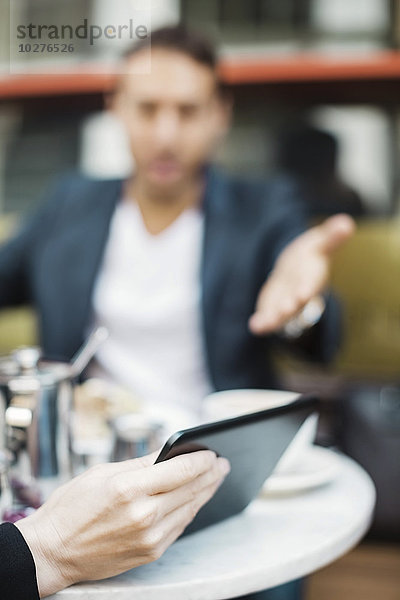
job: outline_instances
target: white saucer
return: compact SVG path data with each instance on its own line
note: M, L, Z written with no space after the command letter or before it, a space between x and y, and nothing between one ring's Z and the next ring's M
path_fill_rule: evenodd
M260 495L267 496L297 493L326 484L333 480L336 476L340 467L340 462L338 456L330 450L317 446L312 445L303 450L297 462L289 468L281 469L276 470L266 481L263 486Z

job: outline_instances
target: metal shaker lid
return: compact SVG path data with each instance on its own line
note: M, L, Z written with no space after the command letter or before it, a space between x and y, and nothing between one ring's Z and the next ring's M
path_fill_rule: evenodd
M83 345L73 358L71 363L45 360L41 359L41 350L36 347L25 347L15 350L10 356L0 357L0 384L11 386L11 383L19 388L16 392L29 393L24 387L33 386L33 391L38 388L54 386L63 381L77 377L85 368L99 347L108 337L107 328L99 326L90 333Z
M17 388L12 390L16 393L27 393L30 391L34 391L41 387L53 386L61 381L69 378L70 374L70 367L69 363L58 362L54 361L44 361L41 357L41 350L37 347L23 347L16 350L9 355L0 357L0 384L7 385Z

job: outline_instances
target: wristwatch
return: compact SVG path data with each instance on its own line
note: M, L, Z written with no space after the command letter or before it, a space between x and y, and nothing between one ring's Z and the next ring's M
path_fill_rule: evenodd
M298 338L304 333L319 322L326 308L326 303L322 295L317 295L310 300L304 307L298 315L288 321L284 326L282 330L283 335L287 338L293 339Z

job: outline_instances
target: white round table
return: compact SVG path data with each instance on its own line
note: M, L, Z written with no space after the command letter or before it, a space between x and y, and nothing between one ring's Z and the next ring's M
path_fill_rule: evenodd
M375 489L369 477L356 463L341 455L338 475L332 482L318 488L293 495L257 499L240 515L179 540L157 561L103 581L78 584L51 596L52 600L135 600L221 600L270 588L309 574L340 557L361 539L369 527L375 503Z

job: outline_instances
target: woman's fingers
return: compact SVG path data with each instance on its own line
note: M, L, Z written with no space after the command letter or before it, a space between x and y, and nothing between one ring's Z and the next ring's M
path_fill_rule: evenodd
M220 485L221 481L210 484L199 491L195 498L173 510L162 518L159 522L142 537L141 554L146 561L158 559L173 542L181 535L184 530L191 522L199 511L213 496Z
M59 488L39 510L29 517L20 521L18 525L30 548L35 560L39 588L42 596L49 595L68 585L81 580L104 578L157 558L184 529L204 503L210 499L229 468L229 463L224 459L218 458L212 451L200 451L185 455L154 465L156 454L137 460L96 466Z
M153 495L173 490L196 479L202 474L213 469L217 464L221 464L221 470L224 462L217 459L215 452L208 451L198 451L188 454L181 455L165 461L156 464L142 470L132 473L132 484L136 487L139 485L142 491L148 495Z
M203 492L211 487L219 486L225 477L229 473L230 467L229 462L225 459L218 459L213 468L200 475L195 479L171 491L157 494L152 496L151 499L161 518L166 515L185 505L189 504L197 499L202 497Z

